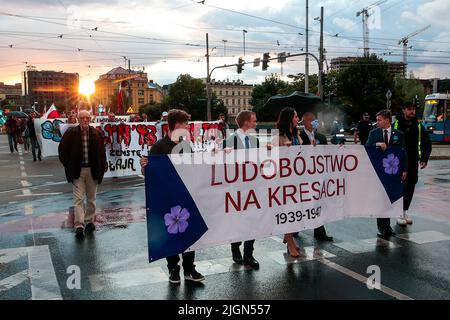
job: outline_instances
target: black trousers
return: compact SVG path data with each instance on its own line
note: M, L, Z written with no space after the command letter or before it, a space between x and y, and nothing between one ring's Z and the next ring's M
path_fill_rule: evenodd
M410 206L414 194L415 188L416 183L417 185L418 179L418 163L417 161L412 163L408 162L408 170L407 177L404 183L404 187L403 208L404 210L408 210Z
M390 218L377 218L377 225L378 229L386 230L387 229L390 227Z
M183 269L185 274L188 274L194 270L195 251L191 251L182 254L183 262L182 261ZM174 255L176 256L170 256L166 258L167 262L168 262L167 266L169 270L169 271L174 269L179 270L180 266L178 264L180 260L180 256L178 255Z
M320 238L326 236L326 231L324 226L323 225L319 227L314 229L314 238Z
M244 258L248 257L252 257L254 248L254 244L255 240L249 240L244 242ZM240 249L240 245L243 243L241 242L231 243L232 252L235 251L239 251Z

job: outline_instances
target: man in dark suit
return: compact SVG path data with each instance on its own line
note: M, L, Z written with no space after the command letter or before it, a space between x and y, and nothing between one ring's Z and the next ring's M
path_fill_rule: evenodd
M302 117L302 121L304 128L300 134L301 139L303 145L313 145L324 144L324 145L328 144L326 136L317 132L318 122L315 118L314 113L310 112L306 112ZM333 237L327 236L324 225L314 229L314 239L321 241L333 241Z
M253 111L244 110L239 113L236 118L236 122L239 127L239 129L226 140L224 141L223 148L242 149L259 148L259 139L249 134L256 131L257 121L256 115ZM254 269L259 269L259 262L253 257L254 243L255 240L248 240L244 242L244 255L243 259L240 250L241 242L232 243L231 246L233 261L238 264L248 265Z
M377 128L372 130L369 135L366 145L369 146L375 146L384 152L389 147L398 147L405 151L405 144L404 133L391 127L391 112L388 110L382 110L376 114L377 124ZM385 238L396 235L395 234L390 225L390 218L377 218L378 233L378 237ZM402 180L405 181L407 174L407 160L405 155L404 164L404 171L402 174Z

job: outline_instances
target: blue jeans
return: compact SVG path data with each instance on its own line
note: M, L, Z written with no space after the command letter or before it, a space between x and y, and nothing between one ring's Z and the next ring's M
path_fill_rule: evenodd
M14 134L8 133L8 140L11 153L12 152L14 152L14 148L17 152L17 139L16 134Z

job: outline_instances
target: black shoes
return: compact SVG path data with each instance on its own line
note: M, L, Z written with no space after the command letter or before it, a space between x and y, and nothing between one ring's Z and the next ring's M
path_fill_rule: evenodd
M190 281L196 282L200 282L205 280L205 277L194 269L190 273L186 274L184 274L184 279Z
M315 236L315 239L319 241L327 241L331 242L333 241L333 237L326 235L322 235L324 236Z
M243 261L244 265L249 266L253 269L259 269L259 262L251 256L249 257L245 257Z
M238 250L232 250L232 255L233 261L237 264L242 265L243 263L243 259L240 251Z
M75 231L75 237L78 239L83 239L84 237L84 229L81 227L77 227Z
M387 228L380 228L379 227L377 236L381 238L389 238L390 236L394 236L397 234L391 229L393 228L389 227Z
M85 227L85 231L86 233L90 233L94 232L96 228L94 224L92 223L87 223Z
M178 284L181 283L180 273L179 269L173 269L171 270L170 271L169 278L169 282L174 284Z

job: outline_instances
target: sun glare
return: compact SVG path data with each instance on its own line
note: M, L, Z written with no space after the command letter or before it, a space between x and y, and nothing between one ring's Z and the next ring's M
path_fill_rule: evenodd
M84 82L80 82L79 87L79 93L85 95L90 95L94 93L95 91L95 85L93 82L89 82L85 81Z

